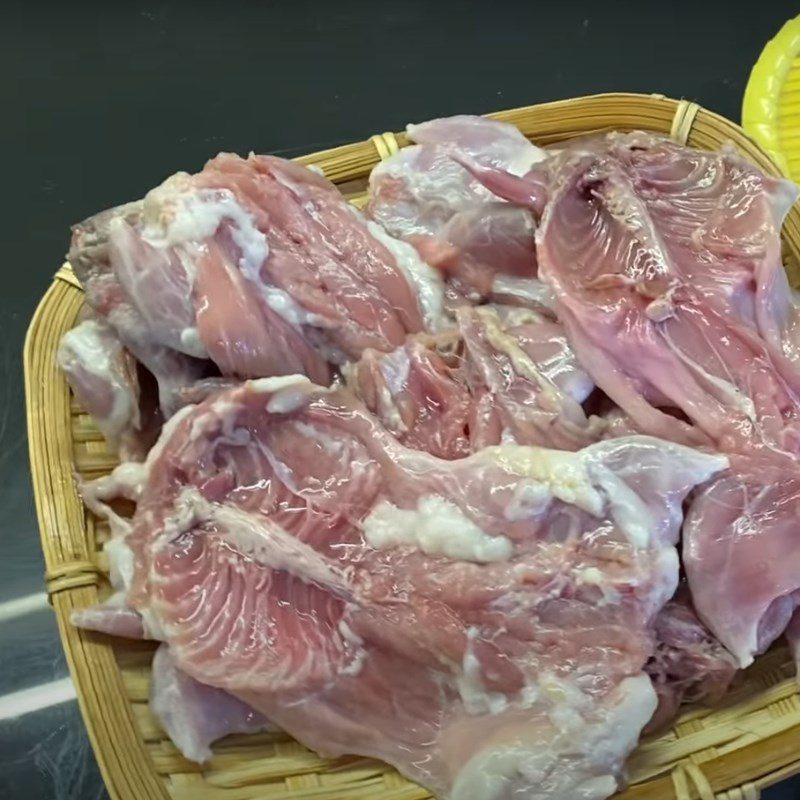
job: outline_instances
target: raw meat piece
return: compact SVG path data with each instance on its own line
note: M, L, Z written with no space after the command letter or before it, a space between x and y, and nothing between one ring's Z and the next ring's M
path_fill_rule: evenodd
M600 438L602 424L600 419L588 419L580 405L592 389L592 382L577 362L560 325L536 317L529 312L506 312L504 325L493 308L461 308L458 313L458 322L464 344L465 371L476 405L471 432L474 449L504 441L539 445L574 451Z
M577 362L561 326L524 308L488 306L479 308L462 307L457 313L457 331L445 333L435 339L409 339L403 347L389 354L367 353L363 359L346 371L348 384L404 445L449 459L461 457L489 445L512 442L574 450L600 439L605 426L599 418L586 416L580 404L588 397L594 385Z
M73 611L70 619L73 625L81 628L119 637L134 639L143 639L148 638L141 615L127 605L126 592L118 591L106 601L95 606Z
M688 591L685 587L657 614L654 626L656 643L654 655L646 666L659 699L659 707L647 727L649 731L656 730L674 719L681 703L703 703L712 705L720 701L730 685L737 668L737 662L703 625L692 607Z
M542 222L539 252L541 274L559 291L560 313L571 340L598 384L632 419L640 430L687 442L715 444L720 450L749 453L754 445L781 453L797 447L797 400L800 378L783 357L772 352L738 310L744 307L742 272L751 277L758 266L748 263L749 243L739 229L739 240L716 233L727 242L726 261L716 256L717 239L705 239L699 210L691 215L693 195L687 188L680 225L661 209L677 202L662 203L654 176L637 168L649 138L632 135L606 154L573 154L553 178L554 189ZM742 231L749 222L757 232L766 225L758 202L765 190L758 184L751 186L755 199L736 218ZM682 410L692 423L688 424L658 409L667 406ZM723 175L730 156L712 156ZM711 214L714 208L702 194L696 205ZM677 161L685 150L673 145L669 151ZM694 160L672 168L693 169ZM729 199L728 193L720 192L714 203ZM668 147L656 139L651 146L655 149ZM741 259L733 248L740 239Z
M764 651L785 630L800 599L800 554L796 545L800 513L800 471L756 463L745 469L738 463L735 470L718 478L701 490L689 509L684 530L683 560L697 611L743 668L751 663L754 655Z
M167 645L161 644L154 657L151 672L150 707L166 732L186 758L202 763L212 756L209 744L231 733L250 733L265 729L269 724L262 715L223 690L202 684L187 675L177 667ZM112 523L113 538L104 547L110 566L110 579L116 591L109 599L95 606L72 611L71 624L84 629L131 639L154 639L159 632L152 629L146 618L128 604L128 594L134 574L133 554L125 541L131 529L129 521L117 516L105 501L121 497L138 502L144 487L143 482L160 449L155 447L145 464L121 463L111 475L83 486L84 497L100 516L107 517ZM172 418L164 428L165 436L189 409Z
M125 349L112 328L101 320L87 319L65 334L58 348L57 361L65 375L76 398L93 419L111 447L118 450L123 460L137 460L145 455L144 447L153 443L142 440L142 422L139 405L139 386L136 362Z
M736 455L733 471L703 490L693 505L685 530L684 559L695 608L703 621L743 666L782 632L791 615L798 583L789 566L800 438L800 376L782 342L781 308L790 303L779 260L778 227L792 194L784 183L766 177L731 153L704 154L644 134L614 135L565 153L552 167L551 194L539 233L540 272L559 292L559 313L577 353L600 388L620 406L638 430L682 442L706 445ZM754 553L778 554L770 559L754 559Z
M423 450L443 459L461 458L472 451L469 424L474 403L457 361L451 354L457 343L449 336L426 342L412 336L403 346L388 354L366 351L363 358L345 370L346 382L390 431L407 447Z
M536 163L544 158L544 152L532 145L514 126L479 117L457 116L408 126L408 135L416 143L377 165L370 176L370 197L367 213L393 235L414 244L428 263L443 271L457 291L472 300L491 297L494 279L508 276L537 285L533 216L528 210L500 202L450 156L454 149L482 163L523 175Z
M152 664L151 675L150 708L167 734L186 758L201 763L211 758L210 743L234 733L254 733L269 727L269 723L262 715L223 690L202 684L187 675L177 667L167 645L163 644L156 651ZM150 638L144 628L141 614L125 606L122 592L101 605L75 611L71 617L72 624L78 627L120 637L135 639Z
M112 249L109 242L111 223L129 218L138 219L141 213L141 203L133 203L103 212L75 226L68 258L83 285L88 305L115 330L126 349L153 374L157 381L161 409L165 416L170 416L179 405L176 394L183 386L189 385L202 376L204 368L200 362L159 343L148 328L147 322L138 309L130 302L112 267Z
M162 644L155 653L152 665L152 680L150 700L150 707L164 729L184 756L193 761L202 763L211 758L211 743L227 735L237 733L254 733L269 727L268 721L260 714L233 696L221 690L201 684L184 673L177 667L167 645Z
M205 401L172 424L146 467L146 480L126 543L134 554L134 575L128 600L169 645L175 664L198 681L225 689L310 746L328 755L354 753L383 758L442 796L457 798L507 798L523 792L530 798L604 798L615 790L623 761L657 704L652 685L641 670L652 651L651 620L677 586L676 542L686 493L725 465L724 459L645 437L602 442L575 454L505 444L450 463L400 446L345 390L321 390L306 382L276 379L251 382Z
M198 175L176 174L148 194L143 201L107 212L76 226L70 258L87 291L87 301L116 329L125 345L158 378L165 416L175 412L181 392L208 373L207 360L211 359L224 376L247 377L302 373L323 384L330 380L330 366L359 356L366 347L387 351L401 344L407 334L438 326L442 311L442 281L410 246L391 237L350 207L332 184L313 171L275 157L218 155Z

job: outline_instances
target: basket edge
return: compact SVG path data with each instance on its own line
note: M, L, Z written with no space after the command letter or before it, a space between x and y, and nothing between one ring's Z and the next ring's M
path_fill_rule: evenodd
M83 632L72 626L69 620L72 611L97 602L99 598L96 585L78 585L65 588L50 596L71 678L75 685L78 703L101 774L113 800L169 800L169 795L150 764L151 760L134 721L130 704L118 702L124 691L122 677L111 646L103 637ZM52 525L59 531L62 511L57 501L59 487L68 506L78 504L81 510L78 528L88 547L88 533L72 471L72 459L60 458L42 465L39 456L50 451L54 443L47 433L57 427L57 417L66 431L71 431L67 383L55 366L55 350L61 335L74 324L76 314L69 311L70 298L78 308L83 293L75 285L55 279L37 306L28 328L23 349L23 362L30 469L41 545L48 573L70 560L59 557L49 534ZM58 415L44 413L46 394L59 391L65 397ZM48 310L64 305L66 312L60 319L61 323L45 331ZM103 748L100 742L121 738L125 745L121 748ZM52 366L49 377L46 363L49 359ZM39 353L35 346L41 343L45 344ZM56 383L48 386L48 377ZM36 337L44 333L40 343Z

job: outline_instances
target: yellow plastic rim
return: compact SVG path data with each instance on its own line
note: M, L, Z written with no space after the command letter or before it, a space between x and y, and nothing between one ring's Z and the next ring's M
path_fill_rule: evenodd
M771 41L766 45L752 71L744 95L742 114L742 127L775 161L786 175L800 182L800 16L788 21Z

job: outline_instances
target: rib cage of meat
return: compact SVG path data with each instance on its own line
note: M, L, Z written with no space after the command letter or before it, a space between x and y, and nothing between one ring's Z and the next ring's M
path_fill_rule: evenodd
M512 127L470 116L410 126L412 145L374 170L364 219L320 175L275 157L219 155L194 177L179 173L137 202L76 225L71 256L95 316L66 337L59 358L76 394L129 457L112 475L82 487L87 506L110 519L114 536L108 547L115 593L104 605L75 613L75 624L113 634L161 640L151 705L186 756L203 761L215 737L275 723L323 755L354 753L382 758L444 798L605 798L621 784L624 762L643 728L664 725L682 702L716 702L735 674L784 631L797 648L800 571L794 540L798 489L798 314L780 262L779 224L794 199L794 188L760 173L731 151L701 153L648 134L612 134L575 142L552 154L535 149ZM152 374L166 423L155 447L140 403ZM138 504L131 521L118 516L109 502L120 495ZM681 533L682 589L676 551Z
M606 796L617 785L623 760L655 708L656 698L643 669L652 647L651 619L676 588L678 564L674 547L681 521L681 502L691 488L724 466L726 460L641 436L601 442L574 454L506 444L452 462L402 447L347 391L263 379L218 395L189 410L162 436L156 457L147 464L138 506L125 539L135 564L127 598L153 635L166 641L178 667L200 683L228 691L313 748L330 756L353 752L383 758L444 797L506 797L512 791L531 790L537 772L552 774L564 795Z

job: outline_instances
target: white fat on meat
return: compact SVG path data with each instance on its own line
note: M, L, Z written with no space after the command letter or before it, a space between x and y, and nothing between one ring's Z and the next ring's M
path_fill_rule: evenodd
M629 483L628 479L660 488L660 464L665 454L673 455L682 466L681 474L693 485L701 483L729 465L727 457L692 451L682 446L645 436L632 436L591 445L576 453L508 444L487 448L474 455L473 459L493 459L515 473L528 475L535 483L518 483L512 503L507 507L506 515L509 520L535 515L546 507L546 492L565 503L573 505L595 516L606 512L634 546L641 548L649 547L654 537L670 539L676 535L681 513L679 505L668 503L666 522L660 531L658 523L664 516L663 498L659 498L657 511L650 507ZM638 458L635 462L621 463L619 454L635 444Z
M579 704L570 706L571 692L562 692L563 701L554 705L548 716L553 729L547 729L545 738L541 720L533 714L529 725L521 724L507 740L491 741L460 770L453 786L450 800L504 800L518 794L532 800L603 800L619 788L618 778L624 759L636 745L641 731L656 709L657 699L650 680L645 674L624 679L588 721ZM575 741L580 741L580 755L574 752Z
M141 423L138 401L139 390L134 363L125 352L119 339L107 323L88 318L62 336L57 352L57 363L64 372L76 396L87 411L91 414L103 434L112 446L116 446L125 432L137 429Z
M269 413L280 414L289 414L304 406L308 401L311 390L318 391L318 387L311 383L305 375L289 375L257 379L247 382L255 392L271 395L266 405L266 409Z
M457 682L458 692L467 714L474 715L487 713L496 714L506 709L508 705L508 700L504 694L497 692L487 692L480 663L474 651L474 643L481 633L476 626L471 626L466 630L467 642L462 661L461 673L458 677Z
M252 214L244 208L231 191L226 189L196 189L191 185L190 177L184 173L178 173L147 194L144 201L145 226L141 235L147 243L157 248L188 247L192 256L181 261L189 269L194 279L195 262L200 242L215 235L222 222L230 223L232 239L242 253L238 265L243 276L254 285L269 307L296 328L304 325L325 326L325 319L316 314L310 313L297 304L288 292L266 282L261 269L270 252L266 236L256 227ZM200 342L195 328L184 330L181 337L188 346Z
M344 619L339 621L338 630L351 653L353 654L350 662L341 667L339 671L339 675L352 676L357 676L361 671L367 657L367 653L364 647L364 640L352 631L352 630Z
M240 268L251 280L255 278L269 254L269 248L265 236L256 226L250 213L240 204L231 191L224 189L195 189L191 182L191 176L185 173L177 173L147 194L144 200L143 217L145 225L142 234L145 241L154 246L162 248L196 242L212 237L223 221L230 221L233 239L241 251Z
M505 536L489 536L451 501L436 495L428 495L420 498L416 509L402 509L385 500L376 505L362 523L365 539L370 546L376 549L383 549L404 546L415 547L428 555L441 554L449 558L483 563L505 560L511 556L513 549L512 543Z
M398 267L405 276L415 291L428 331L439 331L446 323L444 311L444 286L440 274L423 260L415 248L402 240L392 237L376 222L366 221L368 232L392 254ZM356 212L361 219L361 212Z
M522 480L517 483L510 501L506 507L504 515L508 521L513 522L535 518L544 513L550 505L553 495L546 483L534 480Z
M507 468L512 473L525 475L547 488L552 496L566 503L573 505L596 516L600 515L604 507L603 495L595 486L587 468L587 463L582 451L577 453L516 445L501 445L487 448L472 457L478 459L492 460Z

